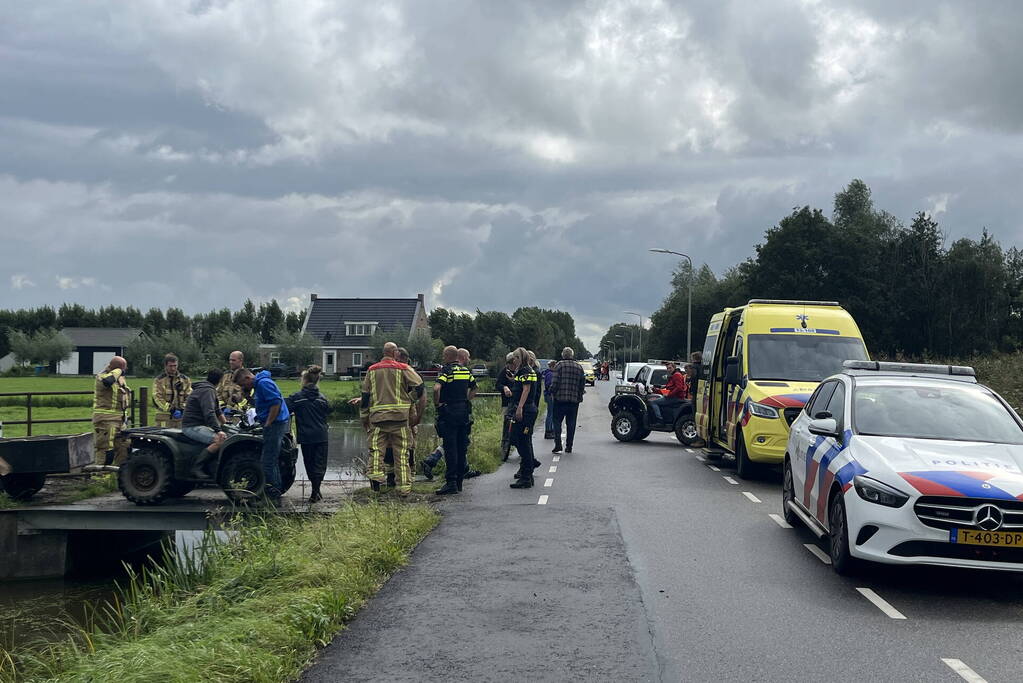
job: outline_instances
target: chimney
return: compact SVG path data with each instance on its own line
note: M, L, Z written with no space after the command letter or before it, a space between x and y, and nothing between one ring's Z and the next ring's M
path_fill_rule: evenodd
M316 293L310 293L310 300L311 302L317 300L318 296Z
M418 301L425 304L425 300L424 295L423 293L419 293L417 296Z

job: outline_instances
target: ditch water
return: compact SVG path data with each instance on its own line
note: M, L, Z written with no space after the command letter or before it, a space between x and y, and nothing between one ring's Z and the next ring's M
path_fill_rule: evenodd
M0 582L0 651L23 647L43 640L51 642L63 638L71 625L84 623L92 612L115 595L114 581L124 580L124 573L115 564L99 577L95 575L43 580ZM367 452L366 436L359 420L340 420L329 423L328 466L325 481L365 481L364 469ZM176 531L174 540L177 552L186 553L202 541L202 531ZM419 426L420 454L433 449L435 434L433 425L425 423ZM297 463L296 487L308 478L300 456ZM131 558L136 565L145 560L144 556ZM219 538L225 532L217 532Z

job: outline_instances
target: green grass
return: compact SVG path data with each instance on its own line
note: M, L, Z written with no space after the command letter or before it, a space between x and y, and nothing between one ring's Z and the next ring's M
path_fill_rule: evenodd
M90 622L63 642L12 652L0 651L0 681L50 681L189 682L202 680L272 682L293 680L309 663L317 650L330 640L394 571L406 563L410 551L438 523L438 513L422 504L372 503L363 505L350 504L331 516L310 518L273 517L239 522L235 543L208 547L202 567L171 561L160 567L134 574L114 603L97 610Z

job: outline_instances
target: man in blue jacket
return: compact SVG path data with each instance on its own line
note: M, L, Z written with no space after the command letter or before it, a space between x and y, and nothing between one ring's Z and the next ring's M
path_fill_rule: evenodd
M290 413L278 386L272 379L269 371L264 370L255 375L248 369L242 368L235 372L234 382L247 391L251 390L255 404L256 418L263 425L262 462L265 476L267 497L276 501L282 494L282 484L279 467L279 459L282 439L288 428Z

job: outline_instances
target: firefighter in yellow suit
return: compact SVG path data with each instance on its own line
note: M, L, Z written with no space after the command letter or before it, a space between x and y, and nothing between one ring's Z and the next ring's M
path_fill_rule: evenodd
M383 349L383 359L369 368L362 383L361 414L367 427L370 456L368 476L374 491L380 491L380 485L386 481L384 457L389 448L396 454L407 454L411 440L411 421L422 415L426 399L421 378L408 365L397 360L398 346L392 342L387 342ZM394 468L396 492L403 496L411 493L412 474L407 457L394 457ZM411 413L413 398L420 406L414 418Z
M157 409L155 416L155 424L159 427L181 428L184 408L188 397L192 390L190 379L178 371L178 358L173 354L168 353L164 359L164 372L158 375L153 382L153 402Z
M104 370L96 376L94 395L93 416L95 465L120 465L128 458L130 443L128 439L120 437L120 432L126 425L127 413L130 407L130 390L123 377L128 363L123 357L114 356Z

